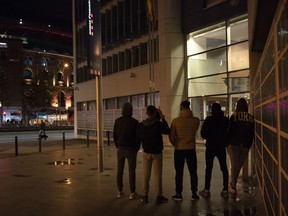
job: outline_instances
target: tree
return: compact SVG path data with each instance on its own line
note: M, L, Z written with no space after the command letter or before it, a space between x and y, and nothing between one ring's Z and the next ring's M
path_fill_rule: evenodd
M32 82L32 84L28 86L24 92L24 105L29 109L27 110L31 109L44 110L51 106L52 99L51 90L49 86L47 81L41 76L36 76Z

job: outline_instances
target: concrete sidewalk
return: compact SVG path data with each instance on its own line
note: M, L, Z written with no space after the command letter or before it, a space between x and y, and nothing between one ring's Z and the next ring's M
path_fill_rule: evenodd
M129 200L128 172L126 163L124 182L125 197L116 199L116 150L114 146L104 146L103 156L104 166L104 172L99 173L97 169L97 146L91 141L88 149L84 141L67 142L64 151L60 143L42 142L42 153L38 152L37 143L28 144L20 149L19 156L15 157L13 148L0 149L0 177L1 181L0 194L0 215L7 216L81 216L91 215L106 216L116 216L167 215L211 215L240 216L265 215L260 196L252 182L239 184L238 195L237 199L230 198L226 200L219 195L222 189L222 175L217 161L215 159L211 187L211 197L207 199L200 197L199 201L191 201L190 186L187 167L185 167L183 201L175 202L171 198L174 193L174 181L173 150L172 146L165 146L164 154L163 183L164 195L170 200L165 204L156 204L154 187L152 174L150 187L149 204L144 204L139 200ZM199 190L204 189L205 157L205 147L197 145ZM142 153L139 151L137 169L137 193L142 194Z

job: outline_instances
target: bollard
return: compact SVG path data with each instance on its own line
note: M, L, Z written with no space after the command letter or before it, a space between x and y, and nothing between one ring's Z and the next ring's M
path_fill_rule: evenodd
M42 150L41 141L42 140L40 136L39 139L39 152L43 151Z
M107 131L107 136L108 142L108 146L110 146L110 131Z
M89 146L89 130L87 130L87 149Z
M65 150L65 132L63 132L63 150Z
M15 136L15 156L18 156L18 138L19 137Z

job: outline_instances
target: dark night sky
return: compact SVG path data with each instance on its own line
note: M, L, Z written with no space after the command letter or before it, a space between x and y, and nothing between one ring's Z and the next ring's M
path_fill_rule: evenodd
M28 22L29 24L33 24L37 25L38 24L46 26L51 25L51 27L60 30L72 32L72 0L1 0L0 7L0 20L7 19L12 20L19 21L20 18L23 19L23 23Z

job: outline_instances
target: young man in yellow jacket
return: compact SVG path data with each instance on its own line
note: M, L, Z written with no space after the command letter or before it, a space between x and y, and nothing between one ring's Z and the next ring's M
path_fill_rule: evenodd
M174 156L174 165L176 173L175 179L176 187L176 194L172 197L174 200L181 201L183 200L182 194L183 186L183 176L185 161L186 161L188 168L190 176L191 187L192 195L191 200L198 200L199 196L197 195L198 187L197 163L196 150L196 133L199 127L200 122L199 118L195 117L190 109L190 101L182 101L180 107L181 111L180 116L172 120L169 137L171 144L175 147Z

